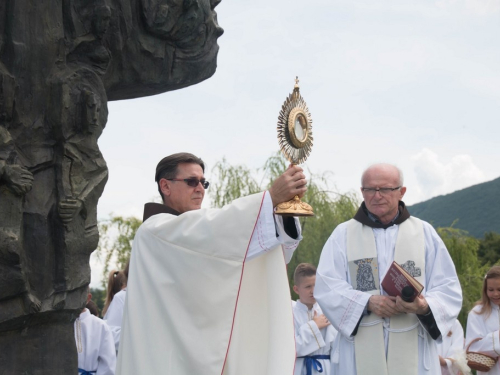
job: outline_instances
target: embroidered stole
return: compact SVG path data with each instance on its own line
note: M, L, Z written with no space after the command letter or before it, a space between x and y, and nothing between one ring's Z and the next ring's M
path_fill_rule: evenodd
M387 357L385 352L384 329L384 319L373 313L362 318L357 334L354 338L357 374L367 374L394 375L404 374L413 375L418 375L418 319L415 314L402 314L393 316L390 320L388 350ZM374 295L380 295L380 285L376 244L373 229L353 219L348 222L347 235L347 255L351 284L354 289ZM423 225L419 219L411 217L399 225L395 249L394 260L413 275L419 282L425 285L425 249Z

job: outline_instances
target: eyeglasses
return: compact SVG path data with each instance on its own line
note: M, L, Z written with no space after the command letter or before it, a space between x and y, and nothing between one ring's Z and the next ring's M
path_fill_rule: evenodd
M394 191L401 189L401 186L397 186L399 187L389 188L391 187L379 188L365 188L363 187L361 188L362 192L370 196L372 196L376 194L376 192L378 192L382 195L387 195Z
M200 180L201 179L193 178L187 178L185 179L168 179L166 180L173 181L184 181L188 186L193 187L197 187L200 182L205 190L206 189L209 187L209 182L204 179L204 178Z

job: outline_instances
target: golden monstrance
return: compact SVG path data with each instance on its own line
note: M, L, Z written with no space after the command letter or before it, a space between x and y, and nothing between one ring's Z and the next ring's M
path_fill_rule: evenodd
M313 142L312 131L312 122L311 115L305 101L300 94L298 82L300 82L296 76L294 90L286 99L279 114L277 126L279 144L282 152L291 164L297 165L305 162L311 151ZM292 200L278 204L275 209L275 213L284 216L315 216L310 205L300 200L299 196L295 196Z

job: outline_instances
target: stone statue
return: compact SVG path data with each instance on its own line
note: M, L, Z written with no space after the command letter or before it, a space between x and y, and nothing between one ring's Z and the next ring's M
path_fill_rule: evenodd
M0 349L0 374L58 374L75 373L77 362L73 323L86 301L87 286L90 280L89 256L96 249L99 237L97 226L97 202L103 191L108 175L106 164L97 142L107 122L107 102L156 94L189 86L208 78L215 73L218 48L217 39L222 33L214 9L221 0L60 0L56 1L4 0L0 3Z

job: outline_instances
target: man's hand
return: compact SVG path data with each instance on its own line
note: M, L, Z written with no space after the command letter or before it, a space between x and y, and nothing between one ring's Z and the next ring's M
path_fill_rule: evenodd
M302 197L308 188L306 186L307 182L302 168L296 165L291 165L284 173L275 180L269 191L272 201L273 207L276 207L280 203L291 200L296 195Z
M368 306L368 310L383 318L388 318L392 316L397 315L402 312L397 309L396 302L396 297L378 295L374 295L369 298Z
M78 213L82 205L82 203L79 199L68 198L67 199L60 201L58 207L59 216L60 216L64 224L69 224L77 213Z
M314 316L313 321L315 322L319 329L326 327L331 324L328 320L324 314L322 314L318 316L316 311L314 311Z
M424 296L420 295L412 302L405 302L398 296L396 300L397 309L401 312L408 313L412 313L416 314L423 315L427 314L430 310L429 306Z
M4 172L3 179L8 188L14 193L18 195L23 195L31 190L34 179L32 173L25 168L18 165L6 165Z

